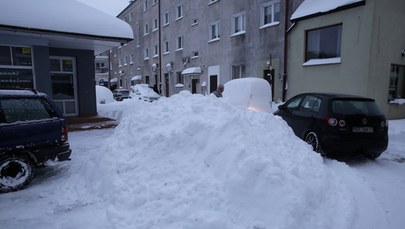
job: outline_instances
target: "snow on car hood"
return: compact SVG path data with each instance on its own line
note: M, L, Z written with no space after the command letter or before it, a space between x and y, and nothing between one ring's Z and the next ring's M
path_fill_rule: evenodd
M296 137L292 131L282 119L266 112L257 113L231 105L224 100L209 96L193 95L185 90L169 98L164 97L155 103L143 103L136 100L125 101L119 105L126 106L122 119L111 138L107 139L96 158L92 158L86 180L90 182L86 185L88 192L104 201L109 219L116 228L193 229L312 228L350 228L355 216L354 211L353 197L339 177L324 165L322 157L312 151L308 145ZM317 217L320 215L329 215L335 217Z

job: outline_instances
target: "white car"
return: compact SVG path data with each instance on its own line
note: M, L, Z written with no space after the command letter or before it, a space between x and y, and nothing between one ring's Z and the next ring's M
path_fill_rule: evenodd
M137 98L144 101L152 102L159 99L160 97L160 95L155 92L152 88L150 88L148 84L137 84L133 86L131 92L131 97L136 99Z
M225 83L224 88L223 96L229 103L240 107L244 107L257 112L263 111L268 112L272 112L271 108L272 102L272 93L270 84L262 78L254 77L249 77L245 78L235 79Z

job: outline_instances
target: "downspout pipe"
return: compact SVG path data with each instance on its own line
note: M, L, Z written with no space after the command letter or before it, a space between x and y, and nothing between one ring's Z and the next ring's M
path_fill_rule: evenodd
M289 8L290 1L288 0L286 0L285 3L284 23L284 48L284 54L283 67L284 75L283 73L282 92L282 101L284 102L286 101L286 97L287 77L287 70L288 66L287 64L288 56L288 52L287 37L289 29L286 29L290 27L288 25L289 19L288 21L289 15Z

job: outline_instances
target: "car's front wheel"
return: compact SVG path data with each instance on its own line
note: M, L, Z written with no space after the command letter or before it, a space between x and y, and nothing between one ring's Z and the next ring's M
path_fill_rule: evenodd
M29 159L23 156L11 155L13 156L6 156L0 157L0 192L6 192L15 191L21 189L30 183L33 177L34 169L33 165Z
M309 132L305 137L305 142L306 142L310 145L311 145L314 151L323 155L323 152L320 146L319 139L316 133L314 132Z

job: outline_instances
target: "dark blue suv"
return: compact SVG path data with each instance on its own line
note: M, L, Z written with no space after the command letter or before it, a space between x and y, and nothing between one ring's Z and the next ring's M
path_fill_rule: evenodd
M33 178L35 167L42 165L49 160L57 160L61 161L69 159L71 152L70 146L68 142L68 134L66 122L62 114L51 99L46 95L33 90L0 90L0 192L6 192L18 190L27 185Z

